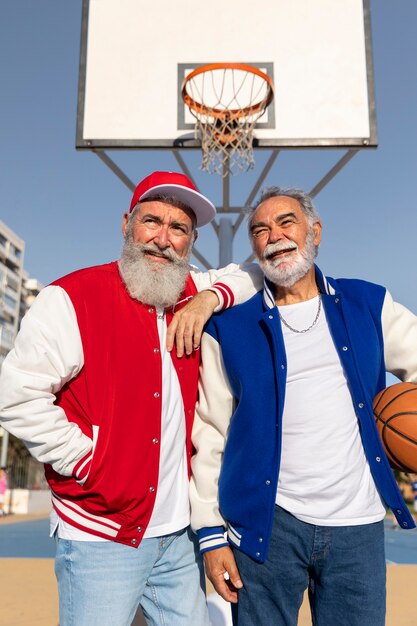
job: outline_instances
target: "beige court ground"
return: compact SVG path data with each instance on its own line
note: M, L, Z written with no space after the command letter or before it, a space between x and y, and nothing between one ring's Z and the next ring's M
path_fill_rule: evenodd
M53 559L0 559L0 626L59 626L58 615L58 603L54 572ZM386 626L417 626L417 565L388 565L388 602ZM298 626L312 626L307 606L304 602L300 615ZM134 626L141 626L144 622L136 618ZM7 521L3 519L0 523L0 533L1 525Z

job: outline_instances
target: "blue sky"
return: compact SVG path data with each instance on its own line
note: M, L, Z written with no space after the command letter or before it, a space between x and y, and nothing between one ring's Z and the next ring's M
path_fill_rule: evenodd
M2 86L0 102L0 218L26 241L26 270L45 284L77 268L112 260L118 256L122 242L120 227L122 214L130 202L130 192L93 153L75 151L76 115L81 14L81 0L0 0L0 50ZM385 284L397 300L417 312L417 204L414 186L417 176L417 85L415 65L417 57L417 2L413 0L370 0L379 148L361 151L315 199L324 223L323 242L318 261L325 273L332 276L358 277ZM326 172L342 153L335 151L287 151L279 156L266 181L267 185L297 186L309 190ZM179 169L171 152L159 151L110 153L131 179L137 181L154 169ZM202 191L220 204L221 188L219 178L198 172L200 154L188 152L184 155ZM243 204L269 153L256 152L256 171L234 178L232 186L233 204ZM200 231L199 248L215 267L218 263L217 243L210 226ZM245 229L241 228L234 247L234 260L241 261L249 255Z

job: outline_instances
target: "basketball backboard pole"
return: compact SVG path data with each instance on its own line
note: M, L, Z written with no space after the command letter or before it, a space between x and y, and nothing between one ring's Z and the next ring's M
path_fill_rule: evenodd
M314 199L325 187L341 170L354 156L358 153L359 149L350 149L345 153L327 173L313 188L308 194ZM261 179L263 172L257 183L254 187L248 199L246 206L250 206L263 181ZM236 223L237 229L240 225L245 215L241 213ZM255 256L252 254L244 260L246 263L254 260ZM274 154L270 156L270 161L274 155ZM274 160L274 161L277 155L276 153Z
M219 222L213 221L211 223L219 240L219 267L222 267L233 261L233 241L236 234L245 215L239 208L231 209L230 204L230 173L226 164L224 163L225 173L222 179L223 193L223 207L217 207L218 214L228 213L232 212L239 213L239 216L234 224L230 218L220 218ZM112 159L108 155L104 150L93 149L92 152L97 155L106 166L132 191L135 189L135 185ZM275 148L269 158L251 192L244 206L245 207L249 206L253 201L260 188L276 159L280 150ZM183 173L195 184L194 178L190 170L178 149L172 151ZM198 261L208 270L213 265L194 246L193 254Z
M219 222L218 240L219 242L219 255L218 259L219 267L223 267L232 261L233 257L233 240L234 236L232 219L224 217L220 217ZM217 211L220 213L230 213L230 174L229 161L228 159L223 162L222 192L223 206Z
M96 149L92 149L92 151L118 178L127 186L129 190L133 192L136 186L136 185L109 156L104 150ZM228 244L223 243L223 248L228 251L218 255L228 260L223 264L219 258L220 267L232 261L233 226L231 224L230 228L232 232L227 237ZM195 182L191 173L184 160L177 150L173 150L173 153L184 174L195 184ZM193 255L204 268L211 269L212 265L194 246L193 251ZM220 237L220 231L219 224L213 221L211 223L218 237ZM225 236L221 237L226 242ZM217 212L221 212L219 208Z
M219 221L219 267L223 267L232 262L233 258L233 221L229 218L222 217Z
M222 180L223 188L223 207L217 209L219 213L224 213L237 212L240 214L234 224L229 218L220 218L220 228L218 232L219 246L219 266L222 267L233 260L233 240L238 231L241 224L245 217L245 209L252 204L266 177L275 162L280 150L276 147L272 152L269 158L252 189L243 207L237 210L230 207L230 172L226 164L224 164L225 172Z
M91 151L98 156L102 161L129 189L132 193L137 185L127 177L127 176L116 164L107 154L104 150L94 149Z
M214 219L211 223L219 242L219 252L218 259L219 267L222 267L233 261L233 241L245 217L245 209L251 206L282 149L274 148L252 188L243 206L237 207L230 205L230 173L226 172L222 180L222 206L216 208L219 215L229 214L239 214L235 222L229 217L221 217L218 222ZM348 149L344 154L317 183L310 192L311 197L316 197L355 155L359 152L359 148ZM93 153L127 186L130 191L134 190L136 185L110 157L103 149L92 149ZM179 150L175 148L172 152L180 168L186 176L196 184L192 173L183 158ZM210 269L214 264L208 260L194 246L193 255L205 269ZM249 262L255 258L252 253L244 262Z
M197 188L197 185L191 172L184 160L179 150L173 148L172 153L177 161L184 174L191 180ZM215 231L218 236L218 228L218 224L213 220L210 224ZM210 268L206 265L207 269Z
M310 192L310 196L314 198L338 173L358 152L358 149L349 149L345 154L329 171L315 186Z

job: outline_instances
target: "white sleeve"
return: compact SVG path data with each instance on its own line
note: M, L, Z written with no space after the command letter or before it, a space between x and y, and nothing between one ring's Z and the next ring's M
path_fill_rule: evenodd
M49 286L42 290L24 318L13 349L7 356L2 366L0 381L0 421L6 430L23 441L33 456L41 462L51 464L54 470L60 474L68 476L73 474L75 465L89 454L92 448L92 442L75 423L69 422L62 408L54 404L56 394L66 382L75 377L83 367L83 350L74 308L66 292L58 286Z
M417 382L417 317L405 307L393 300L391 295L387 290L382 311L382 322L384 345L384 353L386 370L398 377L401 381Z
M232 263L220 269L203 272L199 271L197 267L192 267L191 274L198 291L209 289L215 292L219 299L220 303L215 310L217 312L243 302L249 299L258 291L263 288L263 274L261 269L258 264L253 263L236 264Z
M219 511L218 498L218 484L223 454L229 426L234 406L234 400L226 374L219 345L209 334L204 333L202 338L201 349L202 364L200 369L199 400L197 404L192 436L195 453L191 461L192 473L190 485L191 519L192 526L195 531L201 528L226 525Z

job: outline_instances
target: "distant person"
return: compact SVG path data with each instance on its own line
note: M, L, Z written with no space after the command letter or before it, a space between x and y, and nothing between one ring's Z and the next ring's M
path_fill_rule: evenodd
M6 467L1 467L0 470L0 517L4 515L5 515L4 506L5 498L5 494L8 488L8 479L7 474Z
M314 263L321 239L322 225L309 196L300 190L273 188L266 190L249 218L249 232L254 251L265 274L264 290L247 302L210 320L203 337L200 393L193 433L196 454L192 461L191 503L193 527L197 530L207 575L220 595L233 604L234 623L240 626L296 626L304 591L308 589L314 626L383 626L385 620L386 574L383 519L389 505L403 529L416 526L397 486L379 437L373 415L373 398L386 384L386 369L404 380L417 381L417 317L393 300L385 287L359 280L326 278Z
M24 319L13 350L4 361L0 381L2 427L23 440L34 457L44 463L55 509L51 528L57 539L56 573L59 587L61 626L130 626L139 604L149 625L204 626L208 623L201 563L189 529L188 471L191 452L191 433L197 390L201 328L216 307L221 309L252 296L263 280L255 264L251 276L236 265L203 273L188 264L198 228L207 224L215 217L215 208L183 174L156 171L137 185L129 211L123 215L124 244L120 261L76 271L42 290ZM176 351L169 352L173 343L174 333L177 339ZM94 236L99 237L99 224Z

